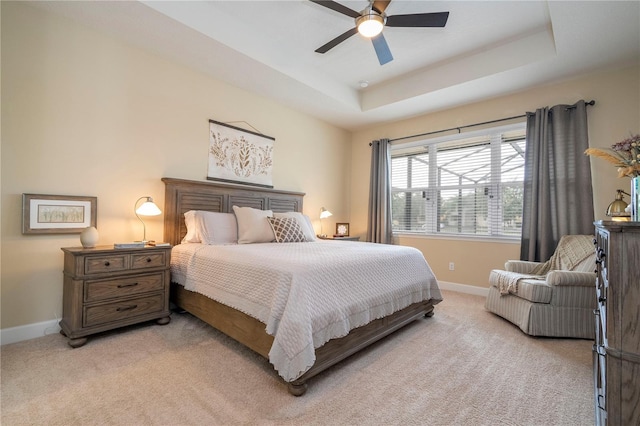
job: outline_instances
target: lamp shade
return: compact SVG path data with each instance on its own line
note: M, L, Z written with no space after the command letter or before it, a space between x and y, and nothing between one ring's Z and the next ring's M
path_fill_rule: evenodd
M142 204L135 210L138 215L149 216L156 216L162 213L158 207L153 201L152 197L146 196L138 199L135 205L141 200L146 198L147 200Z
M320 219L323 219L332 216L332 213L324 208L323 206L320 211Z
M630 213L625 210L629 204L624 201L624 194L627 194L622 190L618 189L616 197L614 201L609 204L606 211L606 215L613 218L613 220L629 220Z
M153 201L152 197L148 196L143 196L138 199L134 205L134 211L137 217L143 225L143 242L147 243L146 236L146 226L140 215L145 216L156 216L162 213L158 207ZM138 203L142 200L146 200L142 204L138 208Z

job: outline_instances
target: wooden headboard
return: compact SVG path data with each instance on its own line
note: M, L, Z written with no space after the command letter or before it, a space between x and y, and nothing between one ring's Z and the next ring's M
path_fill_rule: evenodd
M240 207L250 207L277 212L295 211L302 212L304 193L277 190L203 181L194 181L171 178L161 178L165 185L164 228L164 240L174 245L179 244L186 233L186 226L184 222L184 213L190 210L200 210L231 213L233 204Z

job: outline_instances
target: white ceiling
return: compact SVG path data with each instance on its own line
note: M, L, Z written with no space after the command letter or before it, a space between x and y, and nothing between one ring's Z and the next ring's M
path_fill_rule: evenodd
M595 70L622 66L640 60L640 1L417 1L393 0L385 12L389 15L450 11L446 28L384 28L384 35L395 60L380 67L370 40L355 35L323 55L314 50L354 26L353 19L308 1L261 1L77 1L36 2L38 6L79 21L84 24L209 74L218 79L270 98L344 128L354 130L372 123L401 119L522 90ZM368 1L338 1L357 12L365 8ZM368 81L369 87L361 89L359 81Z

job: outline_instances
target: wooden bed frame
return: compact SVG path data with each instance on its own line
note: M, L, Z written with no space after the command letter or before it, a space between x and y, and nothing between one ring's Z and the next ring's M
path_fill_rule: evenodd
M216 183L168 178L162 178L165 184L164 239L173 245L178 245L186 233L186 227L183 214L190 210L202 210L218 212L232 212L232 205L272 210L276 212L295 211L302 211L303 193ZM316 360L312 368L296 380L288 383L288 389L291 394L298 396L305 394L308 379L420 317L433 315L433 305L430 300L413 304L402 310L351 331L347 336L331 340L321 347L316 349ZM252 317L197 293L185 290L183 286L172 283L172 301L179 307L197 317L261 355L268 360L268 354L274 338L266 333L265 324Z

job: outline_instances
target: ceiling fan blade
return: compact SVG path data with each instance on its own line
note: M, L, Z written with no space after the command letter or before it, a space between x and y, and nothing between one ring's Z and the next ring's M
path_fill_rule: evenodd
M387 16L386 26L393 27L444 27L448 21L449 12L441 12L437 13L426 13L402 15Z
M373 9L380 14L384 13L384 12L388 6L391 0L377 0L373 2Z
M371 39L379 61L380 65L383 65L393 60L393 57L391 53L385 38L381 32L380 34L376 36Z
M353 10L334 1L328 0L308 0L317 4L353 18L356 18L360 16L360 13Z
M357 28L353 27L355 28L349 30L337 37L315 50L315 52L324 54L329 50L341 43L358 32Z

